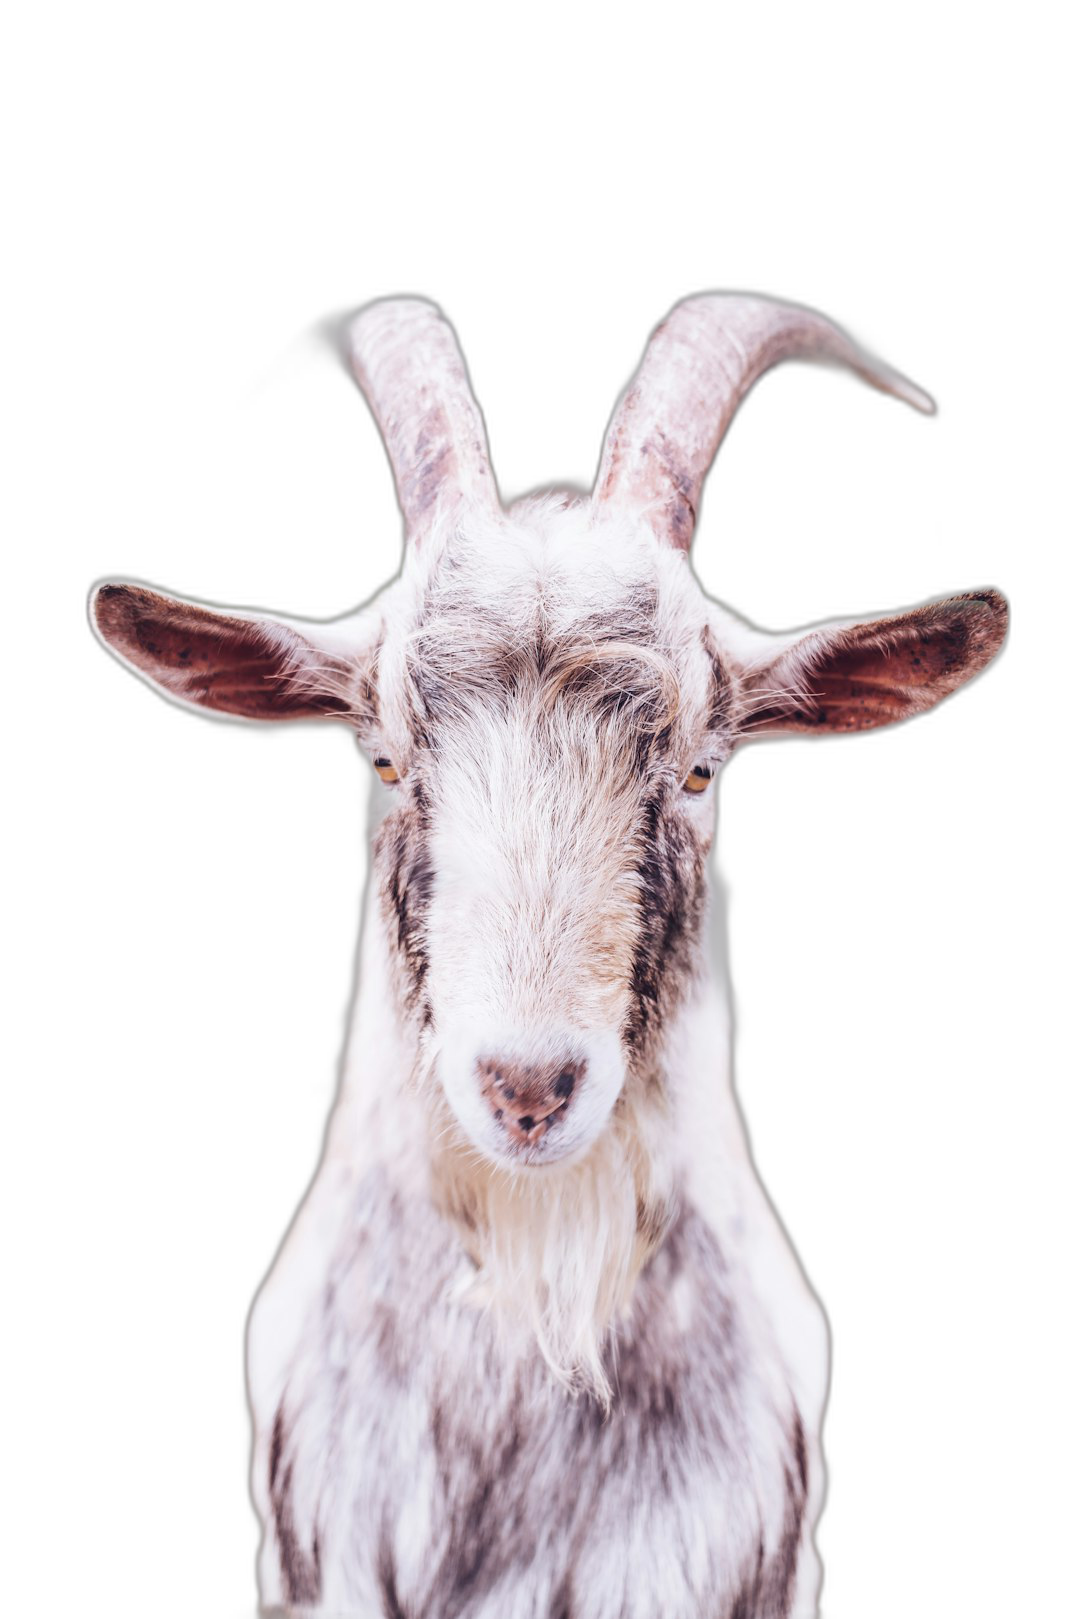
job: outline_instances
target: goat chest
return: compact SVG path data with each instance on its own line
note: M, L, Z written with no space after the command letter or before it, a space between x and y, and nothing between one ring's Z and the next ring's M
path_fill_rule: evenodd
M263 1447L282 1603L300 1611L407 1619L695 1619L776 1619L790 1612L807 1492L805 1427L778 1363L712 1234L694 1210L685 1208L638 1281L629 1311L608 1342L611 1407L560 1386L528 1335L516 1342L488 1311L462 1297L469 1264L454 1234L433 1209L406 1208L377 1174L362 1188L348 1218L330 1276L310 1315Z

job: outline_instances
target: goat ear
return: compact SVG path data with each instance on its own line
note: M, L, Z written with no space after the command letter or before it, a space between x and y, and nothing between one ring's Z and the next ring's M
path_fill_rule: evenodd
M349 660L317 642L291 623L267 617L219 611L131 584L107 583L97 587L91 599L91 618L102 639L124 662L173 697L193 705L249 719L284 719L350 716L355 706L349 695ZM315 636L322 626L311 625Z
M1007 630L1008 604L999 592L988 590L940 600L898 615L865 622L823 627L789 641L783 651L743 667L741 682L744 706L740 733L747 739L780 732L817 733L857 731L900 721L929 708L979 672L999 650Z

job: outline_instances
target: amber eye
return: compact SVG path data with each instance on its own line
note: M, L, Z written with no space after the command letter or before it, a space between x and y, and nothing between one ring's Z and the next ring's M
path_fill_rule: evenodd
M713 775L713 770L708 766L703 764L694 767L683 783L683 790L689 793L698 794L704 792L709 785Z
M384 756L376 756L373 761L374 768L381 780L387 783L395 783L400 780L399 772L390 760Z

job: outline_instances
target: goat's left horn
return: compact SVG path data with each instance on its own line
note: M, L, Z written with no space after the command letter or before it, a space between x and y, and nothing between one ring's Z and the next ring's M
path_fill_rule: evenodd
M760 297L735 294L706 294L681 301L651 337L640 366L620 402L609 426L593 495L594 507L624 503L643 513L661 541L688 550L692 538L704 479L742 398L764 372L785 359L818 359L847 365L868 383L929 414L935 409L932 399L912 382L862 350L838 327L816 311Z
M408 538L420 539L438 514L468 504L499 510L499 500L491 468L482 416L471 391L465 365L452 328L434 304L414 297L373 302L348 322L344 330L345 354L380 428L393 471Z

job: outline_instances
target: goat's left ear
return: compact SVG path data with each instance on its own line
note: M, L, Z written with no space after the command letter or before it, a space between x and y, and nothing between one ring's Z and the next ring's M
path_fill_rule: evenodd
M741 669L742 717L740 732L743 739L778 733L828 733L856 731L903 720L930 707L980 671L998 651L1006 634L1009 607L1000 592L987 590L940 600L891 617L819 628L788 641L783 650L755 659Z
M350 716L356 706L350 695L350 662L320 635L323 626L304 626L259 615L214 611L200 604L166 596L134 584L108 583L98 586L91 599L91 617L102 639L125 663L174 698L193 705L249 719L283 719Z

